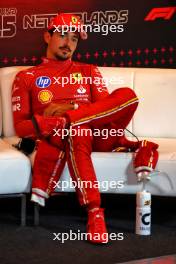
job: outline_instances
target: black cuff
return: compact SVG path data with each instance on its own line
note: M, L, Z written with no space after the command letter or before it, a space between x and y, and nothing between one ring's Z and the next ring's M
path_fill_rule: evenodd
M21 151L26 155L28 155L32 153L34 151L35 147L36 144L34 140L30 138L23 138L17 143L19 144L13 145L16 149L17 149Z

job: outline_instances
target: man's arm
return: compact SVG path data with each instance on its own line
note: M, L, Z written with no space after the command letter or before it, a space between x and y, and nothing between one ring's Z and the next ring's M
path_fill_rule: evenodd
M73 104L69 103L64 103L60 104L56 103L50 103L48 107L44 110L44 116L48 117L51 116L62 116L64 115L66 111L70 110L74 110L75 109Z
M19 137L37 139L37 138L46 137L52 134L53 133L53 129L57 129L57 127L63 127L65 124L65 120L62 118L60 118L52 116L51 117L43 116L36 114L32 113L31 103L30 86L30 80L27 79L26 76L25 72L20 72L16 77L13 85L12 94L12 104L14 121L14 125L16 132Z

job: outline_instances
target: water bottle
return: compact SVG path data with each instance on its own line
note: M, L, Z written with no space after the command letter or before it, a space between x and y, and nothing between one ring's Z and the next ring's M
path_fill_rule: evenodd
M150 235L151 233L151 193L150 193L145 190L144 190L140 192L137 192L136 197L136 234L141 235Z

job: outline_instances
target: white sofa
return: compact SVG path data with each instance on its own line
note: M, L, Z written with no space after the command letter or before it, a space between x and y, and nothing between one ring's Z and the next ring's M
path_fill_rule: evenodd
M13 197L17 197L21 198L21 225L24 226L26 225L26 193L30 193L31 179L31 165L29 159L25 155L18 151L9 144L8 141L3 140L4 136L2 135L2 120L7 117L7 124L9 124L9 128L12 127L12 122L8 120L7 116L10 109L11 114L11 108L4 109L5 105L8 101L5 97L9 98L9 104L10 102L9 94L10 90L5 88L9 86L9 79L3 78L4 73L2 68L0 71L0 85L3 90L3 94L0 90L0 198ZM8 68L8 75L13 71ZM6 133L4 130L4 135L6 135Z
M170 196L176 196L176 108L175 104L176 98L176 69L156 69L134 68L115 68L99 67L103 77L111 78L116 76L120 83L107 86L110 92L117 87L129 87L133 89L139 97L140 103L133 119L128 128L140 138L146 138L159 144L159 160L157 168L162 173L157 173L147 184L147 188L153 195ZM24 155L18 151L12 148L11 144L17 142L13 125L11 105L11 89L13 80L17 72L27 67L21 66L19 67L8 67L0 69L0 87L1 97L2 119L2 124L0 123L1 134L0 145L0 194L18 194L30 192L31 174L31 168L29 159ZM92 157L95 168L97 174L97 178L100 182L105 181L124 181L124 188L110 188L105 192L112 193L126 193L130 194L135 193L142 188L142 184L137 183L137 180L132 168L132 153L92 153ZM61 179L68 182L70 177L67 166L66 165ZM64 191L73 191L73 188L64 188ZM101 188L102 193L105 188Z

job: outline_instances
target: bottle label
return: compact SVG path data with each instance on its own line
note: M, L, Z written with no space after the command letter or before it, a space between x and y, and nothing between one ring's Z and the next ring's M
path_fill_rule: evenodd
M150 207L146 208L146 207L141 208L137 207L136 212L136 234L143 235L150 235L151 231L151 209Z

